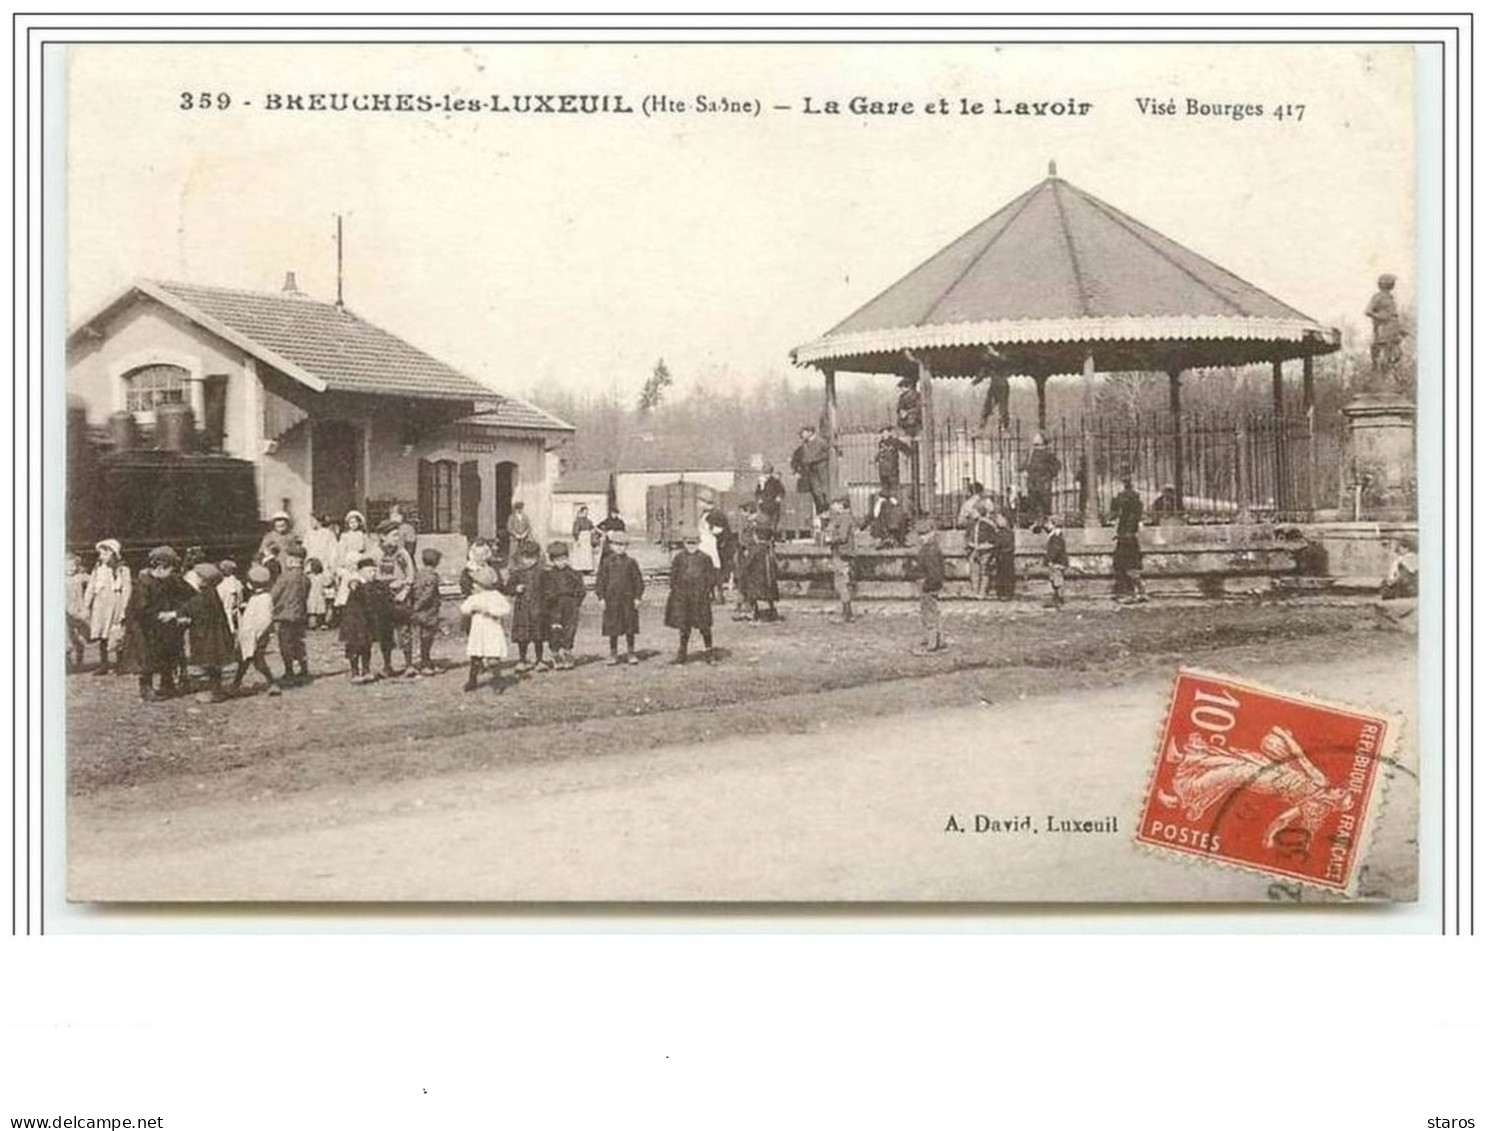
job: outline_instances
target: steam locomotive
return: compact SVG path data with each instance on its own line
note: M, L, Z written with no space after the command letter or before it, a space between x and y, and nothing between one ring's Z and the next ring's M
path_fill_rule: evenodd
M129 412L114 413L103 430L91 426L84 406L68 403L66 503L66 547L89 559L98 540L117 538L130 565L140 566L151 548L166 543L182 551L199 546L209 560L247 561L257 548L261 530L254 464L212 450L212 440L195 429L190 407L181 403L157 405L153 429L142 429Z

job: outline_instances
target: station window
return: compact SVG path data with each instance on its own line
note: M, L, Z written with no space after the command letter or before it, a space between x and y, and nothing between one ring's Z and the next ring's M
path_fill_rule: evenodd
M136 368L124 376L126 391L126 409L131 412L152 417L157 407L164 404L177 404L186 403L188 371L178 366L163 364L157 364Z
M451 460L420 461L419 473L420 487L419 509L424 517L425 529L431 533L453 533L456 529L458 502L457 498L458 464Z

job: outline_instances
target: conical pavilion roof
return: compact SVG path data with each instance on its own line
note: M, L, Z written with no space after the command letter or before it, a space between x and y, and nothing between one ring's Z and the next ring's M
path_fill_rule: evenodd
M1244 363L1328 352L1337 347L1337 333L1215 263L1053 174L959 237L815 341L793 351L796 362L881 372L900 368L902 350L937 351L936 373L971 373L983 363L990 345L1019 372L1073 372L1092 349L1102 370Z

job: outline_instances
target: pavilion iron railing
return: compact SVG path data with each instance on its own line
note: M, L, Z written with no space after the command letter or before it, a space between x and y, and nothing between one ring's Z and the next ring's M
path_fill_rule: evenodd
M1100 521L1109 521L1113 502L1127 477L1150 509L1163 494L1187 522L1304 521L1318 510L1336 505L1336 438L1318 434L1311 415L1187 413L1178 418L1158 412L1089 422L1071 418L1053 422L1041 433L1056 462L1048 503L1069 525L1083 522L1086 499ZM986 427L950 417L925 428L899 462L902 501L916 514L933 514L942 525L952 525L973 481L1029 525L1037 508L1026 472L1036 432L1014 418L1004 427L993 421ZM850 496L854 514L866 513L880 484L877 456L880 424L848 423L837 428L839 482ZM935 470L932 490L927 477L930 463Z

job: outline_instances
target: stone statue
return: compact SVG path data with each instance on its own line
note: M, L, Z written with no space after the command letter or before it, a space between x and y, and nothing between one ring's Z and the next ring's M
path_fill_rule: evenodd
M1406 333L1399 315L1397 302L1393 292L1396 280L1392 274L1383 274L1378 279L1378 290L1371 299L1365 312L1373 327L1373 338L1371 348L1371 359L1374 378L1380 378L1388 387L1396 387L1402 358L1401 344Z

